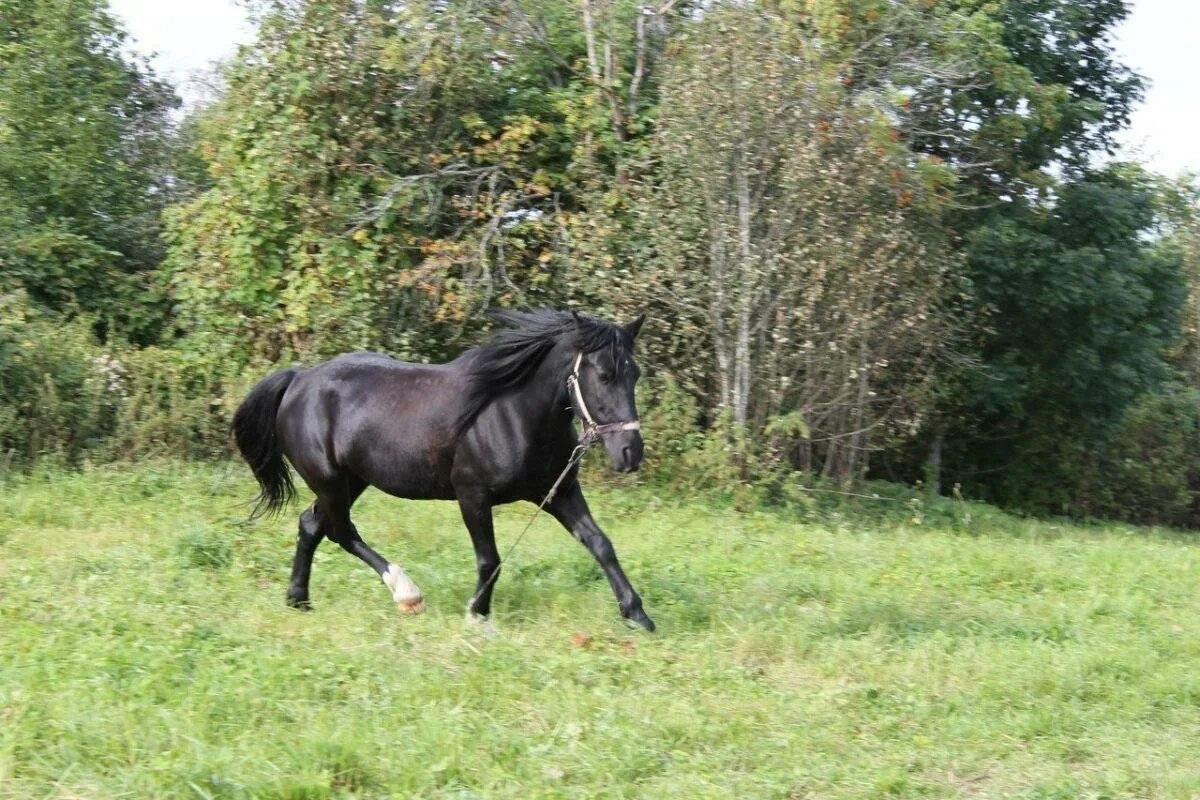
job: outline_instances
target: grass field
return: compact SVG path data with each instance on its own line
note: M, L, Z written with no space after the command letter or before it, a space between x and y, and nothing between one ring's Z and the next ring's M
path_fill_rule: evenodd
M240 467L155 466L14 479L0 485L0 796L18 798L426 797L872 798L877 797L1200 798L1200 540L1164 532L1019 520L981 506L943 503L924 509L920 524L903 502L742 514L698 501L667 500L644 488L595 492L591 502L660 629L654 636L631 631L620 622L607 585L585 551L547 520L539 521L507 565L496 594L497 639L464 628L461 612L472 587L472 552L453 504L399 502L371 492L360 504L356 520L366 539L415 576L430 605L424 617L400 617L373 572L326 542L318 553L312 581L314 613L292 612L283 603L295 518L248 525L240 523L251 487ZM503 548L521 528L528 507L511 507L497 516Z

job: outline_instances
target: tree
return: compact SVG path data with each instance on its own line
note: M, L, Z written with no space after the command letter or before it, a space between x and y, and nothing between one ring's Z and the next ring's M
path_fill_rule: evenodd
M658 250L656 292L670 308L675 326L688 325L712 355L712 367L697 370L695 358L679 353L677 363L691 363L698 384L737 424L759 430L778 417L773 429L799 435L798 460L802 466L844 480L858 476L866 466L866 455L903 411L912 414L915 399L946 339L945 321L938 312L953 259L936 224L937 190L945 176L933 165L915 165L893 136L888 118L848 93L816 64L786 47L789 31L780 17L748 7L713 7L681 36L665 76L654 148L660 160L660 182L646 211Z
M443 233L471 221L478 208L453 200L454 189L465 186L477 196L497 188L490 173L472 160L477 131L483 131L498 150L487 122L475 112L503 102L503 88L495 83L488 61L490 47L476 18L452 11L403 10L391 13L376 5L343 0L273 6L262 21L257 42L243 50L226 71L227 94L199 119L199 148L208 162L214 185L196 199L172 210L167 223L171 249L166 267L179 325L198 346L223 348L242 360L253 356L279 359L389 343L408 355L431 356L450 336L431 323L438 307L452 313L462 284L481 277L446 267L455 257L437 242Z
M1200 176L1184 175L1176 180L1164 182L1162 193L1166 229L1158 244L1160 248L1177 253L1182 267L1182 274L1187 286L1187 297L1183 309L1179 342L1171 354L1171 362L1186 386L1200 387Z
M807 0L777 0L798 33L821 45L823 63L851 92L902 98L895 108L897 126L915 151L940 158L955 168L965 205L993 204L1000 196L1044 189L1052 183L1045 169L1053 164L1073 174L1085 168L1094 154L1114 151L1114 133L1127 124L1132 107L1141 97L1144 81L1117 60L1110 33L1128 15L1129 3L1121 0Z
M1074 403L1082 368L1068 359L1044 359L1045 339L1031 326L1026 339L1011 337L998 347L997 332L1021 330L1029 307L1018 303L990 316L996 287L1027 301L1068 289L1068 274L1086 282L1073 290L1087 293L1095 280L1115 280L1107 275L1135 246L1129 226L1118 226L1119 255L1087 276L1046 254L1072 259L1083 257L1077 242L1053 240L1087 231L1087 226L1039 225L1035 244L1029 239L1031 219L1052 219L1087 187L1095 191L1098 178L1087 174L1091 158L1113 150L1113 134L1128 121L1130 110L1141 95L1143 82L1115 57L1110 33L1127 16L1129 4L1120 0L934 0L930 2L892 2L888 0L816 0L799 4L783 0L780 5L798 27L820 42L828 68L854 95L898 100L894 114L896 128L912 150L939 161L954 172L953 203L944 221L973 252L961 282L968 292L961 345L952 366L939 375L933 411L924 418L932 485L939 486L943 443L953 451L956 475L979 489L1012 479L1005 498L1018 501L1017 487L1033 491L1027 464L995 440L1013 433L992 428L977 415L996 406L998 396L1026 385L1046 403ZM1090 416L1060 421L1081 426L1079 441L1093 445L1095 432L1109 426L1130 397L1100 392L1094 408L1074 408ZM1122 341L1142 338L1137 316L1112 316L1104 333ZM1042 455L1059 451L1063 442L1052 425L1044 430ZM1136 275L1124 273L1134 291L1145 291ZM1014 399L1007 413L1026 406ZM1013 365L1039 365L1027 372ZM1027 430L1027 443L1041 437ZM1015 329L1004 316L1014 312Z
M311 0L267 8L257 41L238 56L227 72L228 93L197 121L199 145L213 177L211 189L170 212L168 276L179 326L198 347L223 349L241 359L321 355L353 347L378 347L412 358L439 359L456 351L488 305L559 305L582 301L594 309L610 308L604 270L613 268L628 192L611 190L615 180L629 177L659 41L633 6L595 5L590 12L559 2L458 2L431 7ZM615 53L630 43L626 58Z
M168 115L178 102L170 88L156 79L145 64L133 61L122 52L125 35L100 0L0 0L0 281L21 286L41 305L60 310L82 310L102 318L101 327L148 341L161 322L161 309L147 291L149 275L161 260L158 212L172 196L170 177L171 130Z
M968 243L970 274L974 286L975 312L983 322L975 334L981 369L968 373L958 426L947 462L948 471L966 486L996 500L1060 509L1071 501L1073 477L1138 395L1152 391L1170 374L1164 357L1178 338L1178 320L1186 292L1178 252L1147 239L1159 223L1155 184L1139 169L1119 164L1064 184L1052 206L1023 204L977 230Z

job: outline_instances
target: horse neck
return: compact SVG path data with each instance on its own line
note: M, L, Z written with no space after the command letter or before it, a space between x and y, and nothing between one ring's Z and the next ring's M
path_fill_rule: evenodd
M566 405L566 377L573 356L561 346L556 346L540 365L526 387L511 398L519 406L523 417L535 423L538 430L552 431L559 427L573 431L571 426L572 416Z

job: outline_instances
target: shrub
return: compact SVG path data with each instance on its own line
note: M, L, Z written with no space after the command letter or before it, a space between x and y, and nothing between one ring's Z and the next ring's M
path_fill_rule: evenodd
M1132 405L1110 436L1108 446L1095 462L1082 464L1083 474L1077 492L1083 512L1093 515L1139 523L1162 523L1190 527L1200 526L1200 505L1197 501L1200 487L1200 391L1174 386L1163 393L1145 395Z
M680 387L677 381L669 375L657 374L642 383L639 389L638 403L646 444L646 462L642 472L646 479L655 483L669 483L678 477L680 459L686 454L702 446L704 437L698 425L700 413L695 399Z
M150 456L211 457L229 452L228 417L236 397L226 397L225 386L240 386L242 381L229 378L217 359L163 347L135 348L115 338L104 344L97 340L91 320L83 316L70 318L37 310L20 290L0 294L0 466L28 465L41 458L73 465L85 459L131 459Z
M28 463L41 456L72 462L102 441L111 430L125 385L125 376L119 362L95 341L90 321L83 319L67 320L37 313L21 290L0 295L0 442L4 463Z
M716 493L740 507L749 507L761 503L791 503L799 498L790 488L798 479L767 439L752 436L747 427L736 425L728 414L720 414L708 425L704 426L698 402L670 374L659 374L646 381L639 391L639 404L646 442L646 462L637 480L677 491Z
M194 458L209 458L228 454L230 446L228 421L232 412L225 389L231 382L219 365L194 353L158 347L149 347L126 353L125 369L130 377L128 390L121 403L114 428L105 453L109 458L128 459L150 456L168 456Z

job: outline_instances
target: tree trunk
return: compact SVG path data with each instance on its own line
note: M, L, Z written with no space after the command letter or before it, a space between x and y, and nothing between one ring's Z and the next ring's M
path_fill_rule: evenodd
M720 395L719 404L721 408L730 408L733 398L732 358L729 351L723 315L727 307L725 249L719 229L713 228L710 232L709 260L710 276L710 294L708 314L710 331L716 363Z
M934 428L930 446L928 460L926 467L926 483L929 494L936 497L941 495L941 481L944 435L944 429L940 424Z
M749 184L744 157L739 148L736 166L736 182L739 250L738 257L739 289L734 357L734 385L733 412L735 422L742 426L747 423L751 385L751 319L756 282L752 251L751 210L751 201Z

